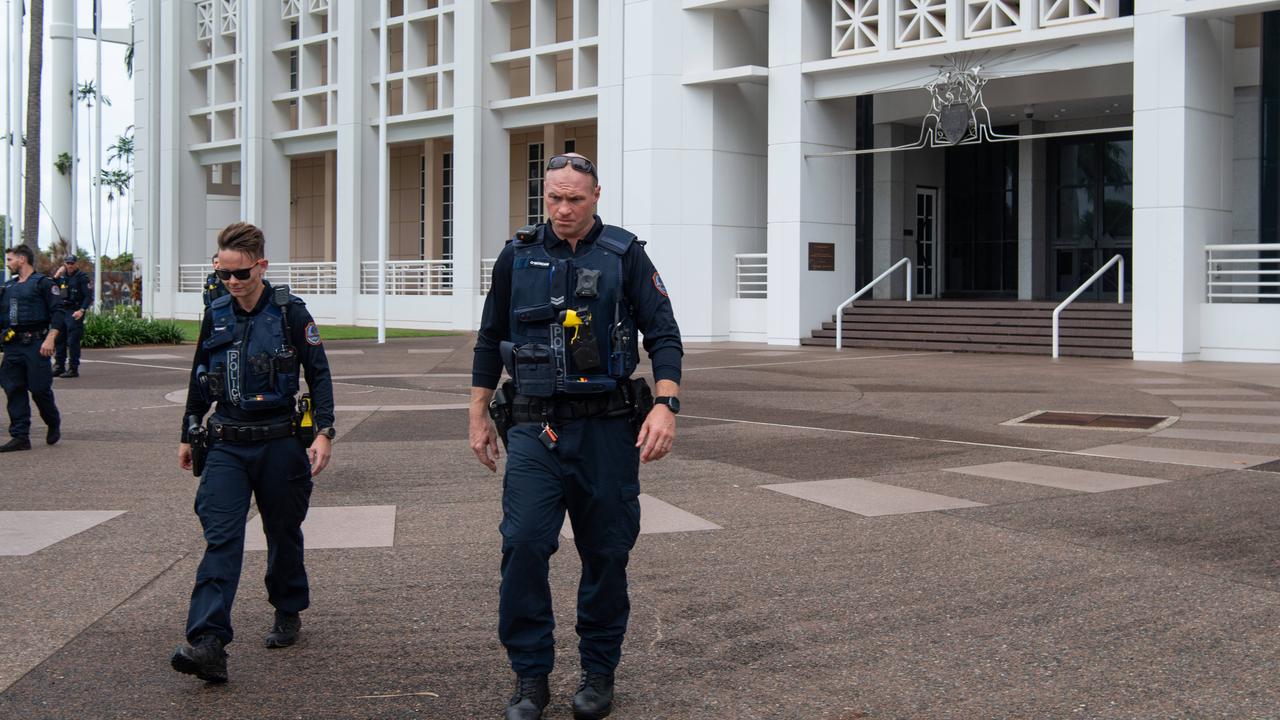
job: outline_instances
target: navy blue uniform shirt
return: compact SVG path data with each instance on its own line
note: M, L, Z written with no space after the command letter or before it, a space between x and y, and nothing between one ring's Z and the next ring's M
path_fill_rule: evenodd
M680 332L669 300L656 269L639 242L634 242L622 258L623 283L624 293L639 332L643 335L643 345L651 361L655 380L669 380L680 383L683 351ZM498 344L510 337L510 304L514 249L509 242L494 263L490 290L486 299L473 359L472 386L490 389L496 388L503 368ZM586 253L604 230L602 221L596 215L593 229L579 242L576 254L567 242L557 237L549 223L543 227L544 247L553 258L566 259Z
M334 423L334 400L330 370L322 345L313 345L306 339L306 328L315 321L304 305L292 303L287 308L291 344L297 354L313 404L313 418L316 428L332 427ZM202 347L212 331L212 315L206 307L194 355L182 430L182 442L188 442L185 418L190 415L204 416L212 406L201 397L197 376L197 367L209 364L209 352ZM218 403L217 415L228 420L259 423L280 419L291 415L291 409L247 411L233 405ZM255 308L250 312L245 311L234 299L231 303L237 318L245 318L263 312L273 293L270 284L264 281L264 290Z
M37 282L37 293L45 304L48 316L48 321L42 323L12 326L15 331L23 331L46 327L60 329L64 321L63 299L55 281L51 277L38 273L33 273L26 282ZM0 287L0 324L4 327L10 327L9 318L9 298ZM20 283L18 275L13 274L3 288L9 288Z
M91 288L91 283L87 274L83 270L78 270L74 274L68 273L61 278L66 281L67 288L63 293L63 302L70 313L76 310L87 310L93 305L93 294ZM74 302L72 298L73 293L79 297Z

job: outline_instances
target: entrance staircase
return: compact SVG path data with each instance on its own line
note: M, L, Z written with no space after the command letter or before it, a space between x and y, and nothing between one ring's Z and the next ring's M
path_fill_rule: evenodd
M1056 302L936 300L861 300L844 309L842 345L853 347L916 350L1051 355L1052 315ZM1060 355L1132 358L1132 308L1131 304L1075 302L1062 312L1060 323ZM802 345L835 346L835 316L802 341Z

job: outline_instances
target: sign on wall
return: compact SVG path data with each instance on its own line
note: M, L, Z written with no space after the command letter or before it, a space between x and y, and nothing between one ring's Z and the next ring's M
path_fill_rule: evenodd
M808 243L808 267L809 271L835 271L835 243L811 243Z

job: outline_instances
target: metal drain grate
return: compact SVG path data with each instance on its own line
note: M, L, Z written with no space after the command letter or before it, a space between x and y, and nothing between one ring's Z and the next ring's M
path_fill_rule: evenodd
M1065 427L1095 429L1144 431L1157 430L1172 424L1176 419L1172 417L1118 414L1053 411L1038 411L1002 424L1008 425L1016 425L1060 428Z

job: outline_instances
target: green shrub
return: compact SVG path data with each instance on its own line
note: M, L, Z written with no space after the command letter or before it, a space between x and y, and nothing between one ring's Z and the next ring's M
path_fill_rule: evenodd
M132 345L155 344L180 344L183 340L183 333L178 324L170 320L155 320L140 318L136 307L120 306L109 312L101 314L90 312L85 318L82 348L110 348Z

